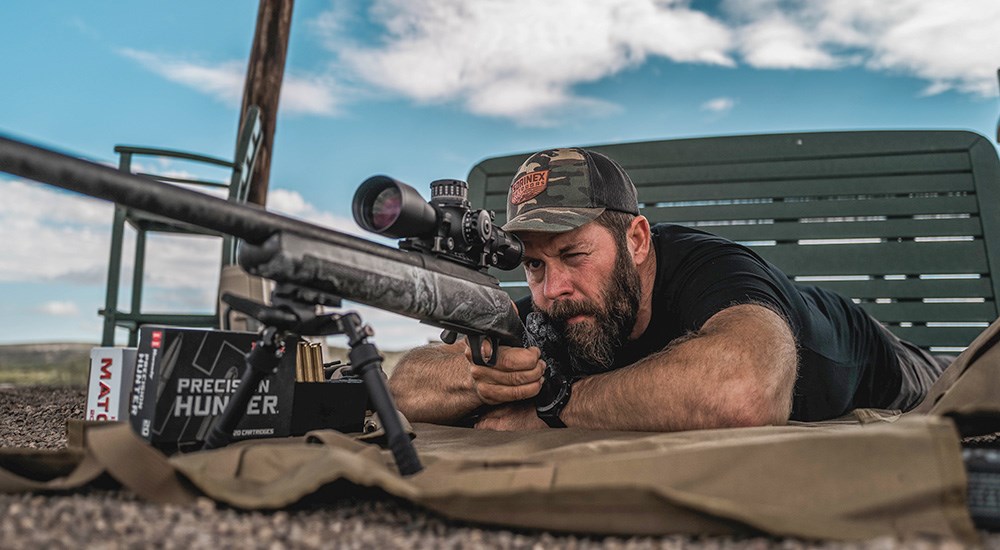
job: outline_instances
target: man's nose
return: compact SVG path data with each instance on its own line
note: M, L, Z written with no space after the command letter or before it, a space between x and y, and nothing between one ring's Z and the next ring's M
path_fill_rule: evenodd
M570 297L574 289L570 275L566 270L559 266L548 265L546 268L543 290L544 297L550 301L560 298Z

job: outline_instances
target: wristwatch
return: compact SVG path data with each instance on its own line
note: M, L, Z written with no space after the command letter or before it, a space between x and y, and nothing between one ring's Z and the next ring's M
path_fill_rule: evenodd
M547 367L545 379L541 389L535 398L536 412L539 418L552 428L564 428L568 426L559 418L562 411L570 399L572 386L574 380L553 371Z

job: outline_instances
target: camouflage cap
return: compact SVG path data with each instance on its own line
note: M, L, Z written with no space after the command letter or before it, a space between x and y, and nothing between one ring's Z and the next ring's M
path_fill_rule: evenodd
M593 220L606 210L614 210L638 215L637 192L629 177L619 164L603 154L578 148L546 149L529 157L520 167L514 176L507 200L507 222L502 228L507 231L565 232L581 226Z

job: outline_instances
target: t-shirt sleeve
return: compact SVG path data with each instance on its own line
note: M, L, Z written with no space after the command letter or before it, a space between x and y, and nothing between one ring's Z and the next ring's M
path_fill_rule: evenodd
M715 314L731 306L752 303L767 307L792 323L791 306L777 278L786 276L777 272L753 252L737 244L726 242L720 242L700 247L694 251L677 274L677 285L675 297L680 324L687 331L697 331ZM793 332L798 328L792 324Z

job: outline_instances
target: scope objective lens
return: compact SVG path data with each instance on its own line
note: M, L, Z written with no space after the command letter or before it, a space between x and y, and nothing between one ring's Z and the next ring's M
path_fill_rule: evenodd
M377 231L383 231L392 225L398 218L402 209L402 197L397 187L387 187L377 194L372 204L371 211L371 217L373 228Z

